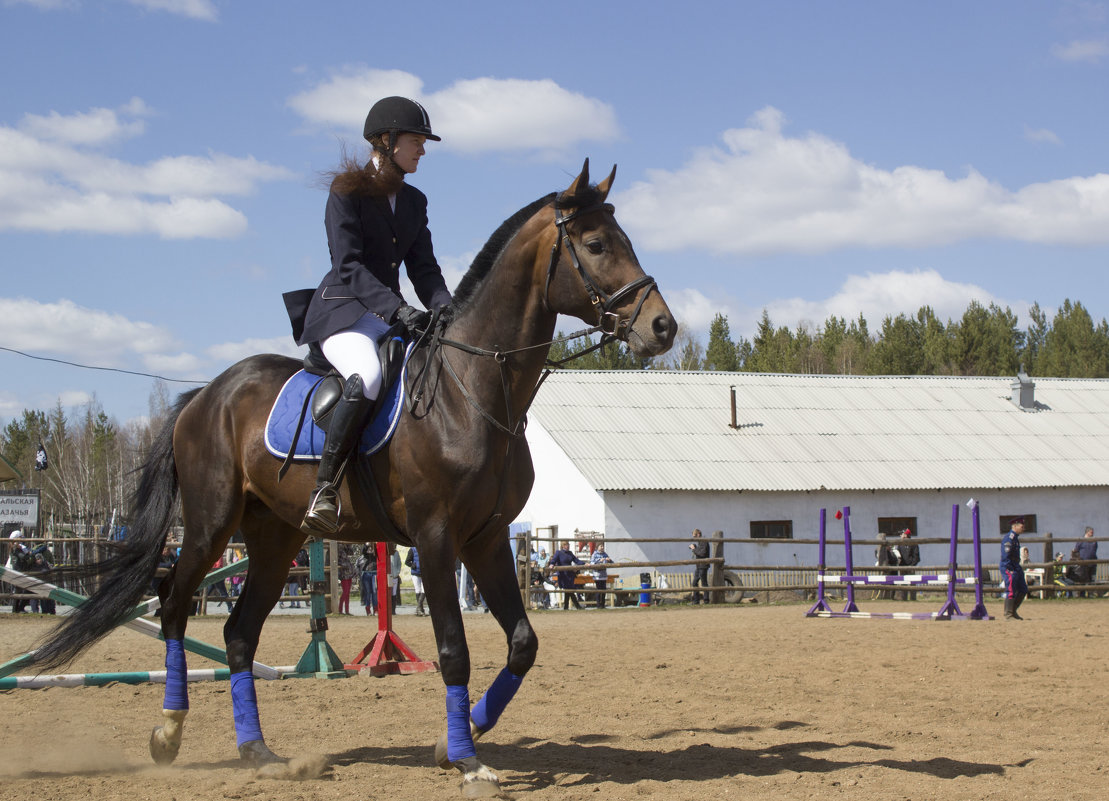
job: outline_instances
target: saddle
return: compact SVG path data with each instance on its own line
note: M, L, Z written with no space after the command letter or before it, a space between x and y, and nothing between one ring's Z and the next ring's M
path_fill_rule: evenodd
M342 394L343 378L332 367L317 346L312 345L304 360L304 368L289 378L276 397L266 423L265 442L268 452L284 460L282 475L292 461L320 461L331 414ZM364 455L375 453L386 445L394 432L404 405L405 385L403 378L408 358L415 345L407 343L391 329L379 346L383 375L382 391L375 403L361 437L358 453Z

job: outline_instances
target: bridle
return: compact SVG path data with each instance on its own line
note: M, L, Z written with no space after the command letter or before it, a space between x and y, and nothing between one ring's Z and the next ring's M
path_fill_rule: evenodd
M587 292L598 317L596 325L598 330L611 337L625 340L628 327L633 325L650 293L657 290L657 284L651 276L643 275L610 294L599 288L579 259L567 228L568 223L582 215L599 210L609 214L614 214L614 206L605 202L574 209L571 213L563 215L556 199L554 223L558 233L552 247L543 296L543 305L546 312L553 313L549 301L550 288L564 243L566 251ZM643 288L647 286L629 318L624 318L611 310L629 296Z
M599 348L613 339L626 339L628 329L633 325L650 293L657 290L657 283L651 276L642 275L610 294L599 288L579 259L566 225L579 216L599 210L612 215L615 207L607 203L598 203L574 209L571 213L563 215L556 199L554 223L558 231L551 252L542 300L544 311L554 314L549 302L549 293L555 270L559 262L563 244L598 316L596 325L561 338L569 340L601 331L602 335L599 342L556 363L550 361L529 397L524 409L514 423L511 419L511 395L506 361L508 355L551 345L554 341L508 350L488 350L442 337L444 326L439 325L439 310L435 312L431 323L417 344L428 343L428 354L423 368L414 380L417 389L408 396L408 411L415 416L423 395L433 354L443 344L474 355L492 357L499 365L508 424L501 423L475 400L444 354L440 354L443 366L466 400L489 424L514 438L523 435L526 422L526 414L543 383L555 367ZM647 288L629 316L625 318L613 311L614 307L645 287Z

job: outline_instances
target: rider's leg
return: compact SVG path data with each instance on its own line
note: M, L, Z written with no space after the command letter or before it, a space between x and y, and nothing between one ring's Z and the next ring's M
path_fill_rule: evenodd
M381 389L381 368L376 339L389 328L380 317L367 313L354 325L327 338L320 343L320 348L330 363L346 380L342 396L331 415L317 478L317 485L311 496L301 529L309 534L330 535L338 530L338 491L342 467L358 441L365 418Z

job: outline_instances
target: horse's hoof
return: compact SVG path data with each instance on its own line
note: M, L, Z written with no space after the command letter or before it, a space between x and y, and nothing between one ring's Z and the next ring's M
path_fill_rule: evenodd
M451 767L451 763L447 756L447 735L442 733L436 742L434 752L436 764L443 770L447 770Z
M248 767L257 768L276 763L284 763L285 761L270 750L263 740L254 740L241 744L238 749L241 761Z
M498 778L494 772L484 765L475 757L470 757L451 764L464 774L460 787L464 798L512 798L501 790Z
M154 762L159 765L168 765L172 763L178 755L180 746L180 742L174 743L166 740L163 734L162 727L154 727L148 744L151 756Z
M437 740L434 751L436 764L443 770L447 770L453 767L457 767L457 764L450 761L447 755L447 734L442 734ZM471 720L471 734L472 740L476 743L485 732L477 728L475 724Z

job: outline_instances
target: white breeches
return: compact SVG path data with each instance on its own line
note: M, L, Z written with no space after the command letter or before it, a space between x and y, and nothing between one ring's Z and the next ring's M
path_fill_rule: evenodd
M365 398L372 400L376 399L381 390L382 372L378 349L378 340L390 327L378 316L367 312L352 326L328 337L320 343L320 348L333 367L347 379L355 373L359 374L363 382Z

